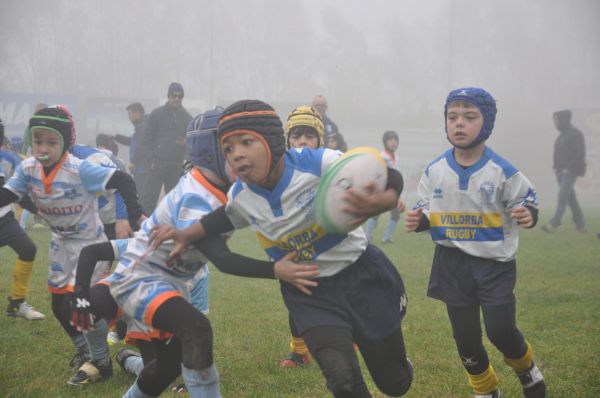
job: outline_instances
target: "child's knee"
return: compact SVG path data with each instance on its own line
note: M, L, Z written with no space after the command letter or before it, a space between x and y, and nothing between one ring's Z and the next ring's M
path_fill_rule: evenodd
M348 356L348 354L333 348L326 347L319 350L316 355L316 359L319 364L326 379L328 388L335 397L362 397L361 392L366 389L361 374L360 370Z
M385 394L393 397L397 397L406 394L412 385L413 377L413 368L411 362L407 359L405 364L390 364L383 370L381 375L377 376L373 376L373 379L378 388Z

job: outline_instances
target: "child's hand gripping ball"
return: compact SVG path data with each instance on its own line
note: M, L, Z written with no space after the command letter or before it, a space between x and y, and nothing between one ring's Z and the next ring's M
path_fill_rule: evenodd
M384 191L387 181L387 167L385 161L376 149L368 147L358 147L347 152L333 163L321 178L315 201L315 207L318 224L329 233L346 233L358 227L359 224L354 223L357 217L344 211L344 197L348 190L352 189L360 193L367 194L367 186L374 187L379 190Z

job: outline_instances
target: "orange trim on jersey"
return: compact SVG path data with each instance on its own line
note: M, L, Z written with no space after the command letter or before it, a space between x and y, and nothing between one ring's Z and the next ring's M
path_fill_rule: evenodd
M252 111L240 112L232 114L227 116L221 117L218 124L219 126L226 121L240 117L255 116L271 116L278 117L275 111L267 110L262 110L260 111Z
M152 300L147 309L144 316L144 322L148 325L152 325L152 320L155 313L162 304L166 301L174 297L181 297L180 293L176 291L168 291L161 294Z
M150 332L128 332L125 338L125 342L128 344L137 346L136 341L142 340L142 341L161 340L168 340L174 336L172 333L168 332L161 331L161 330L154 329Z
M63 294L72 293L75 291L74 286L75 285L69 284L65 287L57 288L49 285L48 287L48 291L53 294Z
M225 204L227 200L227 195L222 192L211 184L202 173L200 170L194 167L192 170L192 177L198 182L206 188L222 203L220 204Z
M272 159L271 149L267 141L264 136L257 132L252 130L244 129L239 129L228 132L222 136L220 143L222 148L223 146L224 140L234 135L241 134L249 134L257 138L261 142L262 142L266 149L267 155L267 172L263 179L263 183L266 180L271 171L270 166ZM225 155L226 159L228 157Z
M53 181L67 157L69 153L65 152L57 163L56 163L48 176L46 176L45 171L42 165L41 172L42 182L44 186L44 190L46 194L51 194L51 186Z

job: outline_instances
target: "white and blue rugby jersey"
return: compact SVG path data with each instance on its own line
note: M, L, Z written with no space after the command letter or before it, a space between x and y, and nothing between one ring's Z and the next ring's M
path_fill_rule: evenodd
M0 150L0 177L4 177L5 181L9 178L14 174L16 168L21 161L20 156L12 152ZM13 209L13 205L11 204L0 208L0 217L4 216Z
M386 150L384 150L380 153L381 155L385 161L388 168L397 169L395 170L400 170L400 164L399 159L395 154L390 152Z
M118 218L126 218L126 213L124 201L118 192L114 190L109 190L97 195L98 199L99 215L103 224L111 224L116 222L118 214L116 213L121 213ZM98 149L84 145L75 144L70 150L70 153L80 159L85 159L94 165L118 169L115 164L106 153Z
M470 255L506 262L515 258L518 245L518 224L510 216L512 209L522 205L537 207L537 193L527 178L506 160L486 146L481 158L475 165L464 168L455 161L452 148L447 151L428 166L419 183L418 192L420 199L415 208L421 207L429 218L431 238L438 244L459 249Z
M304 147L301 151L288 150L284 157L285 166L283 176L272 191L256 185L244 183L239 178L229 191L226 211L235 228L242 228L249 225L256 233L259 243L270 257L277 261L293 250L298 252L297 261L320 265L320 278L333 275L355 262L365 249L368 243L362 228L358 228L346 234L328 234L317 224L314 208L314 200L321 176L342 153L324 148L313 150Z
M95 166L66 152L63 162L56 165L49 176L46 176L42 165L33 157L24 160L17 168L16 172L8 181L5 187L21 197L28 193L39 210L39 214L48 222L54 236L81 239L95 239L103 234L103 226L99 218L96 193L104 191L106 184L116 170L110 168Z
M144 221L139 231L137 231L120 258L120 262L109 280L114 281L121 279L125 275L133 271L131 265L135 263L135 267L151 268L155 270L165 271L172 276L188 278L192 278L207 262L206 256L192 246L185 250L174 261L167 261L170 253L174 247L174 240L167 240L155 251L150 252L149 237L150 231L154 226L159 224L172 226L178 229L184 229L199 221L203 216L222 206L226 200L226 195L212 186L198 170L194 168L188 173L181 177L176 187L163 198L152 215Z

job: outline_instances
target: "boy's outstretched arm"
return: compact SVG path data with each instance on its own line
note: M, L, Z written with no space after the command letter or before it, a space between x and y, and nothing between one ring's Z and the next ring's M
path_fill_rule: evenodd
M71 298L71 308L72 310L70 323L80 332L87 332L93 329L94 323L94 316L91 311L90 292L90 284L94 270L98 261L110 261L115 260L115 254L111 242L102 242L84 247L80 253L77 266L76 277L75 290Z
M295 286L307 295L311 294L309 287L317 286L317 282L312 279L319 275L319 269L317 265L307 264L298 264L293 261L297 254L295 252L291 252L277 262L265 261L255 259L231 252L223 239L217 236L213 236L194 242L194 246L199 250L222 272L238 276L259 278L278 279L282 280Z
M223 206L204 216L200 221L183 230L179 230L173 227L164 225L157 225L152 228L150 232L150 242L153 250L159 247L165 240L173 239L175 243L175 247L170 254L170 258L173 258L194 241L201 239L207 236L217 236L226 233L235 229L225 211L225 206Z
M392 209L398 205L398 201L403 189L403 178L400 172L396 169L388 168L388 178L385 190L381 191L376 188L375 184L371 183L365 187L369 194L362 194L351 188L345 196L346 205L342 210L346 212L352 214L357 218L351 223L357 225L362 223L371 217Z

